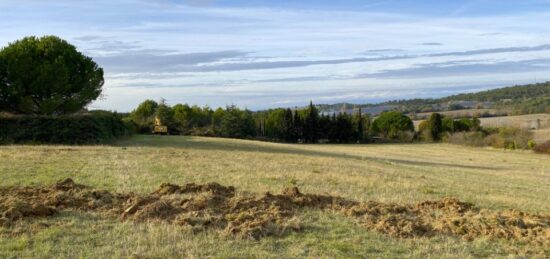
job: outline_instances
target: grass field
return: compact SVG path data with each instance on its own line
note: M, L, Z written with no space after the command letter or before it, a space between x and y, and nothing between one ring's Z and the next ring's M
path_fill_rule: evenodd
M513 127L526 129L531 130L534 134L534 138L535 142L539 143L543 143L550 140L550 114L528 114L530 115L507 116L496 117L480 118L481 126L484 127L498 128L505 127ZM414 125L417 130L419 125L423 120L415 120Z
M464 109L462 110L442 111L437 113L443 114L441 115L457 118L471 117L475 115L488 114L498 114L500 110L494 109ZM427 112L423 113L417 113L416 116L420 118L425 119L429 118L430 116L433 112Z
M483 127L491 127L495 128L504 127L518 127L528 129L546 129L550 128L550 114L530 114L528 115L508 116L500 117L480 118L482 128Z
M528 212L545 213L550 212L550 157L529 152L474 148L441 144L355 145L289 145L240 140L168 136L136 136L112 146L8 146L0 147L0 162L1 186L24 185L47 185L68 177L80 183L119 192L149 193L165 182L181 184L191 182L202 183L214 181L224 185L234 185L238 190L259 193L269 191L277 194L285 187L297 185L302 192L334 195L361 201L374 200L383 202L408 203L451 197L470 202L480 207L495 210L515 209ZM0 258L20 257L91 258L129 257L154 258L178 257L199 258L207 257L220 258L328 258L401 257L435 258L502 257L531 250L530 245L507 241L480 238L470 242L451 236L438 236L427 238L397 239L361 228L354 221L334 213L311 210L307 210L299 216L305 230L278 237L268 237L257 241L239 240L220 236L212 230L195 234L181 227L157 223L132 223L76 212L65 212L53 217L36 220L26 220L17 224L16 230L0 232ZM550 250L537 251L550 256Z

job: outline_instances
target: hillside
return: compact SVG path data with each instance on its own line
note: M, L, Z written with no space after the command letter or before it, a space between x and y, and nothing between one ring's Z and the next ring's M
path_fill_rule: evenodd
M438 111L450 111L466 109L495 109L502 114L512 115L541 113L550 112L550 82L536 84L522 85L501 88L473 93L469 93L459 94L441 98L431 99L420 99L398 100L391 101L375 104L360 104L340 103L329 105L318 105L319 109L324 113L329 113L338 112L344 109L349 113L355 107L360 107L366 113L377 114L383 111L390 110L397 110L406 113L418 113Z

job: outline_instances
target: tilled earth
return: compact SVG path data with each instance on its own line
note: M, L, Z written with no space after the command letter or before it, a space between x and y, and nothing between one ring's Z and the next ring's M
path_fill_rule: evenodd
M466 240L471 240L482 237L516 241L543 248L550 246L550 214L533 214L514 210L506 211L493 211L479 208L452 198L407 205L369 201L360 202L327 195L303 194L295 187L286 189L280 194L267 193L260 195L237 193L234 187L211 183L200 185L191 183L182 186L171 184L163 184L153 193L146 195L131 193L114 193L104 190L99 190L76 183L69 178L52 186L40 187L0 187L0 226L8 228L22 218L48 217L67 210L96 213L100 216L136 222L157 221L190 227L195 231L210 229L219 230L221 234L237 238L256 239L272 235L281 235L289 231L300 231L302 227L297 217L301 210L305 208L324 210L339 213L355 220L366 229L401 238L427 237L440 234L460 237Z

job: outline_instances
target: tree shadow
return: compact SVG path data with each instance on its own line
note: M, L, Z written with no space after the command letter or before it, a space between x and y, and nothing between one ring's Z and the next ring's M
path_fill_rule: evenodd
M502 170L502 167L481 166L423 161L415 161L403 159L387 158L381 158L369 156L339 153L323 151L308 150L292 147L294 146L298 147L303 144L284 144L256 141L242 141L231 139L223 139L215 138L219 141L207 141L203 138L184 136L138 136L129 140L116 143L115 146L128 147L144 147L167 148L186 148L198 150L225 151L251 152L258 153L270 153L296 155L317 156L332 158L355 159L353 160L367 161L390 164L398 164L412 166L420 166L443 167L479 170Z

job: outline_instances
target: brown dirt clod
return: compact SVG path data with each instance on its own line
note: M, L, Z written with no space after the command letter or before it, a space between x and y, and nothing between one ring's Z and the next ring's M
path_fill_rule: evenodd
M194 232L209 229L217 229L224 235L249 239L259 239L266 236L283 234L289 231L300 231L302 227L297 217L301 209L310 208L335 212L356 220L359 224L367 229L400 238L425 237L436 235L450 235L469 240L481 237L519 241L542 246L550 246L550 215L532 214L515 210L505 211L493 211L477 208L472 204L449 198L406 205L371 201L359 202L327 195L303 194L295 187L285 189L281 194L266 193L261 196L237 193L232 185L228 187L215 183L210 183L202 185L191 183L182 186L165 183L150 195L139 195L131 193L114 193L104 190L95 190L90 187L76 183L71 179L67 179L48 187L0 187L0 227L8 227L15 221L26 218L51 216L61 211L70 210L98 213L106 217L119 218L138 222L157 221L190 227Z

